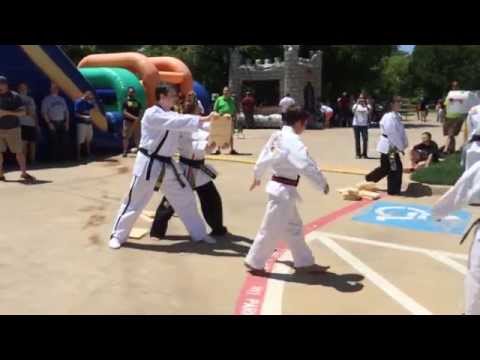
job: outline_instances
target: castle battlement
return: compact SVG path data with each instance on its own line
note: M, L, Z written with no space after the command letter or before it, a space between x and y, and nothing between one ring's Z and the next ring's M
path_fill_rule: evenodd
M245 81L256 81L279 80L280 97L286 96L284 95L289 92L299 105L303 106L305 102L304 93L305 87L310 83L313 88L315 98L321 96L322 64L322 51L311 51L308 58L303 58L299 57L300 45L284 45L284 57L283 61L278 57L271 59L267 58L254 60L243 58L237 48L232 52L231 56L229 78L229 85L234 93L240 94L242 89L242 83Z

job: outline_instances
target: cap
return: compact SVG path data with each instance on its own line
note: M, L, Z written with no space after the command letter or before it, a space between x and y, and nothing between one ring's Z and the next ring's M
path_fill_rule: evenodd
M8 83L8 79L4 76L0 75L0 83Z

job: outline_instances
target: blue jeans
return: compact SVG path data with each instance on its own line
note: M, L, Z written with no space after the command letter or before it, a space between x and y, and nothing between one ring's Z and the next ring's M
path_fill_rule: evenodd
M368 147L368 126L353 126L355 141L355 145L356 155L359 156L363 155L361 156L367 157ZM361 136L363 144L362 149L362 154L360 151L360 136Z

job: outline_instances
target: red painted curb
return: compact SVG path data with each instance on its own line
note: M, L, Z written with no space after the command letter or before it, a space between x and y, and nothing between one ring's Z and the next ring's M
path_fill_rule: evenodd
M247 273L247 275L237 300L234 315L259 315L264 301L267 283L269 278L265 276L257 276ZM364 200L350 204L345 207L335 211L308 224L304 226L304 233L306 235L330 223L347 214L355 211L373 202L369 200ZM287 250L286 246L282 242L277 249L277 250L267 262L265 269L269 274L272 270L275 263L283 254Z

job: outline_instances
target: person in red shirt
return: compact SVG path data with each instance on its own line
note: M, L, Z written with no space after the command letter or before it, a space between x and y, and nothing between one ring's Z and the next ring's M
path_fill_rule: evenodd
M245 120L247 128L252 129L255 127L254 118L254 114L256 103L256 101L251 92L247 92L246 95L241 102L242 108L245 118Z

